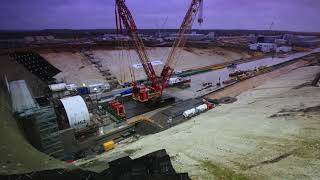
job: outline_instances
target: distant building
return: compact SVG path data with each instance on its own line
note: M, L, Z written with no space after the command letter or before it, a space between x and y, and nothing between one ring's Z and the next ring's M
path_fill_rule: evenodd
M120 41L129 41L130 39L130 37L128 36L123 35L119 34L104 34L102 38L102 40L107 41L117 40Z
M24 41L28 43L33 42L42 42L55 40L55 37L51 35L47 36L28 36L24 37Z
M292 34L286 34L283 36L283 40L284 38L287 42L287 44L291 45L292 43L292 39L293 41L294 35Z
M164 32L158 31L157 33L156 31L155 37L159 38L163 38L171 36L170 35L170 33L168 32Z
M152 42L157 43L163 43L164 41L164 39L162 38L154 38L153 37Z
M255 51L259 50L259 44L255 43L256 44L249 44L249 49Z
M247 41L250 43L257 43L257 36L256 38L255 34L249 34L251 35L247 36Z
M276 46L274 43L261 43L259 44L261 51L267 53L265 52L270 52L274 50L275 50Z
M215 40L215 32L209 32L207 36L207 39L212 41Z
M185 34L186 37L188 41L199 41L206 40L207 38L207 36L203 34L198 34L197 32L193 32L189 34ZM177 38L178 34L171 34L170 36L165 38L167 40L171 41Z
M309 47L314 47L320 45L320 37L319 39L309 40L296 43L292 43L295 45Z
M275 36L264 36L264 41L262 42L267 43L276 43L274 42L278 39L282 39L283 36L281 35L277 35Z
M264 37L263 35L258 35L257 38L257 43L264 43L265 42Z
M249 47L250 50L254 50L255 51L260 50L265 53L267 53L275 50L276 48L276 44L272 43L257 43L255 44L250 44Z
M292 47L288 46L280 46L282 47L278 47L276 48L276 52L279 52L277 53L281 52L286 53L292 51Z
M114 39L108 36L103 36L102 39L104 41L112 41Z
M291 44L292 42L292 45L300 46L304 46L309 47L320 45L320 38L316 36L294 36L294 39L293 37Z
M290 34L285 34L283 38L287 40L287 44L292 45L299 46L312 47L320 45L320 38L316 36L297 36Z
M279 45L283 45L287 44L287 40L283 39L276 39L274 43L279 46Z
M50 40L55 40L55 37L51 35L45 37L47 38L45 39Z
M45 37L46 36L35 36L36 41L41 42L46 40Z
M26 36L25 38L24 36L24 40L27 42L31 42L35 41L34 37L30 36Z
M176 36L172 36L168 35L170 36L164 38L164 40L169 41L174 41L176 38Z

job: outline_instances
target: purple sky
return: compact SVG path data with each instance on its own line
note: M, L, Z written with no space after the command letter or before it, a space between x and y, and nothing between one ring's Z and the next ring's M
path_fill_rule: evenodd
M208 29L268 29L271 23L274 22L273 30L313 31L320 32L320 0L266 0L262 1L256 0L204 0L204 15L205 21L201 27L194 25L193 28ZM0 5L0 29L84 29L115 28L114 11L114 0L1 0ZM127 4L132 12L139 28L178 28L182 19L191 0L127 0ZM163 26L164 21L168 17L167 23Z

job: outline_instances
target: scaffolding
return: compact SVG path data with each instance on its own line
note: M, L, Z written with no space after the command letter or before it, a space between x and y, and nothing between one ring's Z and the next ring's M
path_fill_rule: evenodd
M35 110L34 110L32 114L25 117L19 119L23 127L26 136L30 143L36 148L40 151L56 158L62 159L64 152L63 144L60 137L58 125L56 115L53 107L49 106L45 106Z

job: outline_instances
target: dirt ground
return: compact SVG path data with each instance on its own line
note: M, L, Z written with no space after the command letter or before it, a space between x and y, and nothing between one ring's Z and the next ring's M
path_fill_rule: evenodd
M130 153L133 158L164 148L172 158L174 168L179 172L188 172L192 179L316 179L320 179L320 138L320 87L305 86L297 89L293 87L312 81L314 77L320 70L320 66L311 66L297 69L282 75L255 88L242 93L237 97L238 101L232 104L219 106L186 122L159 133L143 137L132 143L119 144L117 148L107 153L100 155L99 160L107 160L120 153L125 152Z
M245 52L233 51L220 48L201 49L193 48L186 48L181 51L177 57L178 60L175 66L177 70L184 70L216 64L228 62L239 59L244 58L248 58L252 56ZM133 50L126 51L120 50L114 50L110 51L102 50L92 51L95 57L100 59L103 61L103 65L110 68L112 73L116 76L119 81L125 82L129 82L132 80L129 67L132 67L132 64L138 64L140 63L135 51ZM158 47L154 48L148 48L147 52L151 61L158 60L165 61L170 50L170 47ZM145 74L143 69L138 69L132 68L136 79L142 79L146 78ZM160 74L163 67L163 65L159 65L154 67L157 74Z
M57 68L62 71L62 75L61 78L67 83L74 83L80 86L84 84L83 83L87 85L99 83L106 83L106 79L99 72L97 68L95 67L86 59L79 53L65 52L60 52L56 53L41 53L41 57L42 56L50 63Z
M43 52L40 54L53 65L62 71L64 79L69 83L75 83L81 85L84 83L92 83L105 82L105 78L100 74L98 70L89 63L80 53L64 52ZM137 54L134 50L93 50L92 53L94 58L99 59L104 69L108 68L111 72L118 80L120 82L130 82L134 79L145 79L146 76L142 68L138 69L132 67L132 64L140 64ZM176 65L176 70L187 70L193 68L228 62L241 59L242 58L244 59L252 57L249 53L238 50L229 50L216 47L207 49L187 48L180 53L178 57L179 60ZM169 52L170 48L166 47L157 47L155 48L148 48L147 51L151 61L157 60L164 61ZM163 65L154 66L156 73L160 74ZM130 67L134 71L130 74Z
M270 72L265 74L260 75L246 80L228 87L227 87L222 91L217 92L207 95L206 98L214 99L218 99L226 96L230 96L234 97L240 94L240 93L256 87L263 84L267 81L269 81L283 74L285 74L297 68L305 66L308 62L306 61L299 61L297 62L292 64L281 68Z

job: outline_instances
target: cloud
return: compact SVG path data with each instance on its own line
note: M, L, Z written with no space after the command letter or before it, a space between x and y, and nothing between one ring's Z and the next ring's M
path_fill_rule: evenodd
M267 1L245 0L204 0L204 13L205 21L202 26L194 25L194 28L209 29L268 29L270 24L274 21L274 30L280 30L309 31L320 31L320 24L317 19L320 15L320 0L271 0ZM114 11L114 0L28 0L2 0L0 7L0 29L37 29L60 28L71 28L75 29L84 28L115 28ZM132 13L139 28L178 28L190 3L190 0L125 0ZM167 18L167 22L164 23Z

